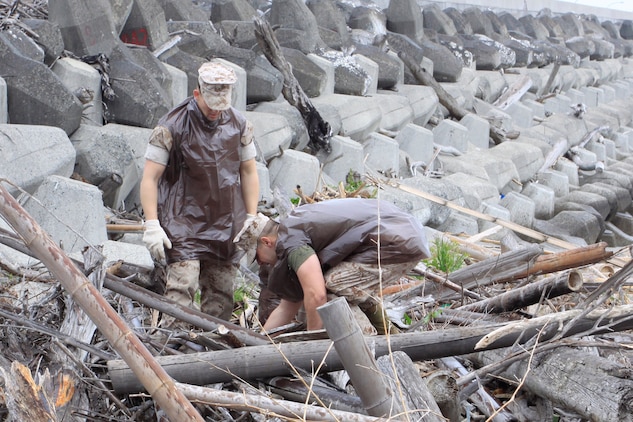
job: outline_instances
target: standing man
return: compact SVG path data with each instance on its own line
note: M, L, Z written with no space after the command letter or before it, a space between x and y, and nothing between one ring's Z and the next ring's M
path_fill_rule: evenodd
M264 323L264 331L290 323L303 305L306 313L308 330L322 329L322 321L316 309L327 302L327 292L344 297L352 304L357 305L367 314L374 314L378 309L381 288L396 283L421 260L430 257L430 252L423 228L416 218L388 202L371 199L350 198L329 200L300 206L278 223L260 213L238 241L238 245L248 251L249 257L254 255L260 265L270 265L267 289L281 299L279 304Z
M256 215L259 196L259 183L256 166L253 127L239 111L231 107L232 88L237 79L234 70L218 62L206 62L199 69L198 86L189 97L161 118L151 135L145 156L146 160L140 188L141 201L146 221L143 239L155 260L167 264L166 287L165 296L185 306L195 307L194 297L199 287L201 294L200 310L208 314L226 320L230 319L233 309L233 286L240 257L233 241L234 237L247 227ZM163 315L161 326L174 329L175 318Z

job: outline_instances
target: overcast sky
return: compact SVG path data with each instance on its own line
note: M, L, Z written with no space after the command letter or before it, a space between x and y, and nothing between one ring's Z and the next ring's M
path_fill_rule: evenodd
M582 4L587 5L600 7L604 7L617 10L624 10L629 12L633 11L633 0L566 0L572 3Z

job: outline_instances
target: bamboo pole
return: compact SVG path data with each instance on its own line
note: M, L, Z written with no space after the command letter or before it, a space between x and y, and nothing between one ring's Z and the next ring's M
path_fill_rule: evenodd
M383 378L379 370L370 350L345 298L339 297L317 308L328 335L332 340L337 351L356 391L368 413L373 416L382 417L390 417L393 412L399 413L399 406L393 399L393 392Z
M0 212L5 219L22 238L25 244L59 281L69 295L93 321L112 346L126 362L154 399L173 421L203 421L202 417L182 393L176 388L173 380L157 362L147 349L125 322L103 297L96 288L37 223L8 192L4 187L0 184Z
M568 271L561 275L555 275L522 287L510 290L497 296L486 299L459 307L458 309L476 312L499 313L519 309L537 303L544 298L552 298L578 291L583 286L583 279L581 274L577 271Z

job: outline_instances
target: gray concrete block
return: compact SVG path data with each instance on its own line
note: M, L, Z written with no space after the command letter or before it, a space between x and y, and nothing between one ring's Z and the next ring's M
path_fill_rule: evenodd
M501 192L504 187L513 180L519 180L519 174L515 165L511 159L501 156L501 154L495 155L491 154L487 151L474 150L469 152L458 158L465 162L471 163L471 165L483 169L483 177L473 174L490 182ZM454 172L451 167L446 160L444 168L448 171ZM445 161L443 156L441 161Z
M436 111L439 103L438 97L433 89L429 87L418 85L397 85L396 90L378 90L378 93L384 95L391 95L402 96L407 99L412 111L411 123L421 126L425 126Z
M507 221L511 221L511 214L509 210L497 202L490 203L492 202L484 201L481 206L481 212L492 217ZM478 222L479 231L482 232L490 229L499 225L492 222L481 219L479 219Z
M407 98L400 95L386 95L381 92L385 92L380 90L381 94L373 94L372 97L376 99L382 113L382 118L380 124L380 128L390 131L399 131L413 120L413 110Z
M465 154L468 149L468 129L464 126L454 121L445 119L440 122L432 131L434 139L434 143L443 146L454 148Z
M488 181L465 173L458 172L446 176L445 179L448 180L459 187L462 191L463 196L468 207L476 210L480 207L482 203L495 204L499 203L500 197L498 189Z
M293 150L286 150L283 155L273 158L268 165L270 181L270 188L274 190L277 187L291 198L298 196L293 192L299 185L305 195L312 195L316 190L319 182L320 166L319 160L314 156L301 152Z
M500 205L504 207L510 211L510 220L525 227L531 228L535 217L536 207L535 202L530 198L520 193L512 191L514 192L508 192L500 201Z
M104 265L108 267L120 261L135 265L148 271L149 272L154 270L154 263L147 247L143 244L134 244L121 241L115 241L107 240L102 243L102 253L104 256Z
M374 172L388 175L390 177L399 177L399 145L397 141L387 136L377 133L373 133L360 142L363 147L363 154L365 158L365 166Z
M418 176L402 180L402 184L423 192L439 197L461 206L466 206L460 187L445 179L435 179L422 176ZM432 227L438 227L442 225L451 214L451 209L441 204L423 198L426 203L426 208L430 208L430 217L426 223Z
M460 120L459 124L466 128L467 132L467 141L471 144L480 149L488 149L489 145L490 127L488 120L482 118L472 113L469 113Z
M593 208L601 217L603 219L610 215L611 209L609 202L604 196L594 193L578 189L570 192L568 195L557 199L555 206L556 213L566 209L567 203L574 203Z
M554 215L555 193L553 189L542 184L530 182L524 185L521 193L533 201L535 205L535 217L537 218L546 220L552 218Z
M316 97L322 94L327 82L327 76L324 70L312 60L299 50L282 47L282 53L291 67L293 75L307 97Z
M188 79L187 74L183 71L167 63L163 63L166 69L169 73L171 77L171 90L170 90L172 101L172 107L174 107L182 102L191 94L188 89ZM244 99L244 104L238 104L234 101L232 106L240 110L245 110L245 98ZM233 96L235 97L235 86L234 88Z
M339 136L333 136L330 140L332 151L328 154L323 151L319 151L316 156L323 165L323 172L330 176L338 186L338 182L346 183L347 177L350 172L354 173L363 174L364 169L363 158L364 160L363 149L361 144L347 137Z
M585 94L581 91L577 89L573 88L568 90L563 93L569 98L572 104L584 104L585 102Z
M550 114L559 113L557 114L568 113L571 109L572 102L569 97L561 94L556 94L555 96L547 98L543 103L545 108L546 115Z
M69 135L80 125L82 109L80 102L62 83L58 77L42 62L35 61L24 56L13 46L13 40L6 34L0 32L0 75L11 75L10 79L6 77L9 121L14 124L33 124L60 127Z
M477 97L487 102L492 103L499 97L508 86L508 84L503 74L498 71L486 70L477 70L476 73L479 78L479 94Z
M560 171L549 169L542 172L537 175L537 182L552 189L556 197L560 197L564 196L568 194L570 190L569 185L569 179L568 175Z
M433 133L429 130L420 126L413 124L408 124L399 132L395 138L395 140L400 145L400 149L409 155L410 159L414 162L422 162L429 165L434 153L433 145L434 139Z
M246 118L254 125L254 134L256 142L259 147L265 161L269 161L272 158L280 154L280 149L284 150L284 155L286 150L290 147L293 137L293 133L286 119L282 116L270 113L252 112L244 112Z
M511 160L514 164L518 173L519 179L523 184L531 179L544 164L544 157L540 149L536 146L525 143L504 142L490 149L490 153L492 157L498 157L500 160L507 159Z
M598 142L594 140L588 142L585 146L587 150L595 154L597 160L604 163L607 158L606 146L602 142Z
M135 0L131 11L119 36L125 43L146 46L151 50L155 50L163 44L168 41L169 37L165 15L163 8L157 0Z
M522 101L523 104L531 109L535 118L542 119L546 118L545 117L545 109L543 104L534 100L530 99L526 99Z
M338 134L342 136L346 136L359 141L365 138L370 133L375 131L379 128L382 117L382 112L378 104L378 100L370 97L364 97L349 95L333 94L326 96L321 96L313 99L313 104L318 108L318 104L326 103L336 108L341 119L341 128Z
M54 175L46 178L33 194L33 198L27 198L23 205L25 209L51 237L53 241L68 253L79 251L90 245L99 245L107 240L106 221L101 192L96 186L61 176Z
M59 128L48 126L1 124L0 129L0 178L5 178L31 194L49 175L57 175L70 178L73 172L76 155L75 149L65 132ZM10 185L4 184L5 188L12 194L16 194L17 190Z
M606 139L601 140L605 150L605 154L607 158L616 159L616 148L615 143L613 140L604 138Z
M379 68L378 64L369 58L361 54L354 54L353 57L355 58L356 62L360 68L364 71L368 78L368 83L364 95L371 95L377 93L379 74Z
M429 205L429 201L417 195L403 191L395 187L386 185L378 191L377 196L378 199L392 203L402 209L412 214L423 226L428 227L428 222L431 218L432 211Z
M122 204L134 187L138 185L141 177L132 150L124 138L119 134L104 132L98 126L82 125L70 138L76 151L75 172L88 182L96 186L108 186L103 188L103 202L114 209L126 208Z
M292 133L292 138L290 147L299 151L304 150L308 144L310 140L308 132L306 128L305 123L301 114L297 108L291 105L286 101L280 101L276 102L263 102L257 105L252 111L257 112L273 114L284 117L285 118Z
M102 54L109 55L113 48L119 43L118 32L115 28L114 16L108 2L93 2L89 3L79 0L59 0L51 3L48 7L48 20L59 26L64 42L65 48L78 56Z
M83 108L81 124L91 124L99 126L103 125L103 112L101 82L101 74L93 67L79 60L68 58L61 58L53 65L52 70L58 77L66 88L77 96L82 104Z
M479 231L478 223L475 217L457 212L452 212L442 225L435 227L440 231L457 235L461 234L469 236L476 235Z
M540 131L543 129L543 133L547 133L546 128L553 132L549 133L550 139L555 142L560 138L568 139L568 147L578 145L583 140L588 130L585 121L569 115L561 113L558 113L546 118L540 125L535 128Z
M334 93L335 81L335 68L332 62L317 55L312 53L305 56L324 71L323 85L319 95L326 95Z
M534 111L529 107L519 102L517 102L510 105L505 111L512 119L514 126L521 128L527 128L531 127L534 123L533 116L534 118Z
M591 86L584 86L580 87L580 91L585 95L585 104L589 107L597 107L600 102L603 91L598 88Z

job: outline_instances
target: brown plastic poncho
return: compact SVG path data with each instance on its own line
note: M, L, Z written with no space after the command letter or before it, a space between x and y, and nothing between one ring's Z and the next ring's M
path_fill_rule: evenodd
M288 256L291 251L303 245L309 245L314 249L319 259L324 273L329 269L344 261L372 264L378 264L378 239L380 235L380 258L382 264L393 264L404 263L428 258L430 253L423 227L415 217L388 202L369 199L350 198L346 199L335 199L301 206L292 211L288 217L280 222L276 247L278 260L270 272L268 279L268 289L282 298L295 302L303 300L303 292L296 273L288 267Z
M159 183L158 192L158 210L160 222L174 246L166 251L168 263L194 259L215 259L236 262L237 254L232 240L242 226L245 219L244 204L239 181L240 156L239 152L241 136L246 124L244 116L233 108L223 111L219 121L210 121L205 118L191 96L163 117L158 124L166 127L172 135L173 143L167 168Z

